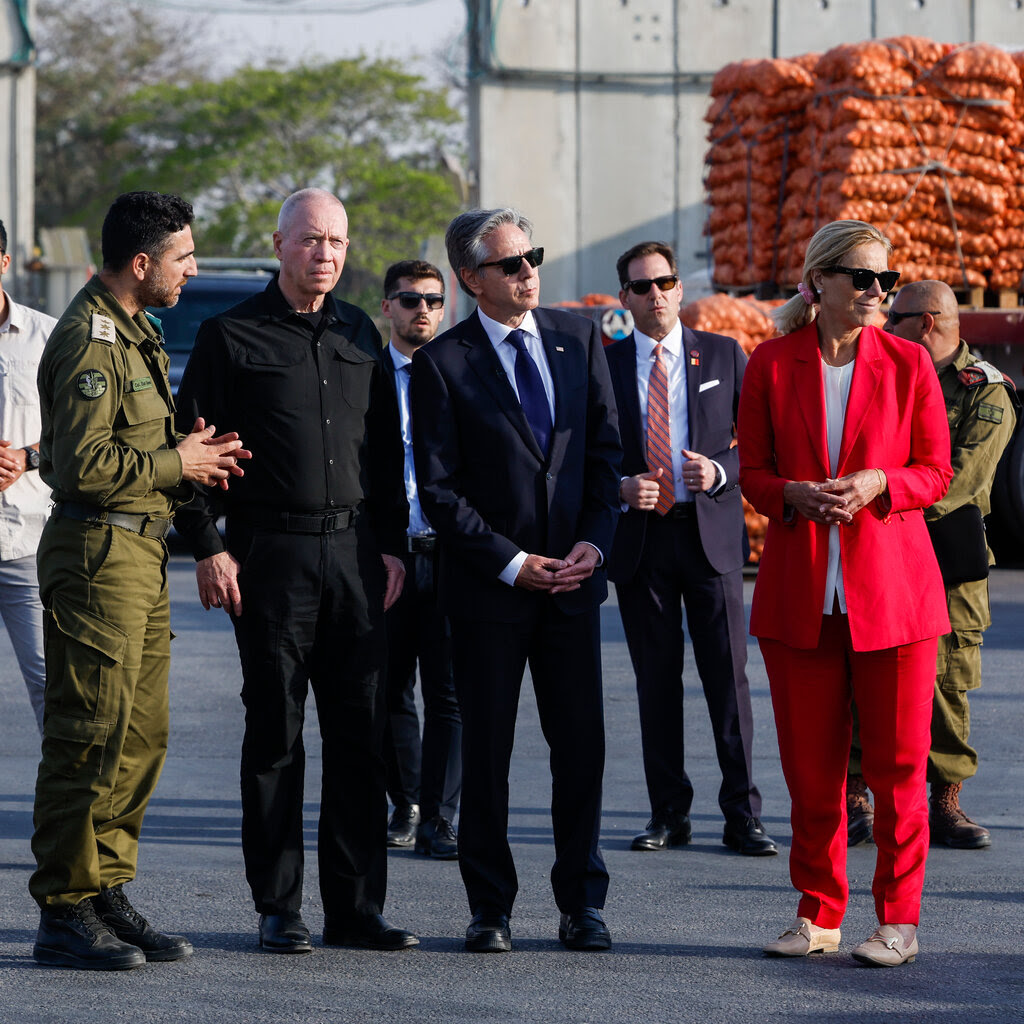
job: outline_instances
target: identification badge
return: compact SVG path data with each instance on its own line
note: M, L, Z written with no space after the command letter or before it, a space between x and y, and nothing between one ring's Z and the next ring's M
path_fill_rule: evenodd
M108 385L104 374L98 370L85 370L77 377L77 385L80 392L84 397L91 400L99 398L106 392Z
M91 340L101 341L112 345L116 338L116 330L115 325L112 319L100 313L93 313L91 319Z
M138 392L153 388L152 377L146 376L127 381L126 391L131 392Z

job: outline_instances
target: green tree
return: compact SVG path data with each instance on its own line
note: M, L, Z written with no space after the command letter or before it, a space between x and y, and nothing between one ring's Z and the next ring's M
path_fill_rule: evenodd
M110 130L111 138L135 151L135 167L122 178L122 186L177 191L196 200L198 249L202 255L267 256L278 207L285 196L299 188L318 185L337 194L347 204L353 241L346 266L346 293L376 290L388 262L417 255L421 239L443 229L461 202L454 182L440 168L440 152L456 144L458 118L443 89L429 88L420 76L404 71L398 61L358 58L292 68L243 68L222 79L174 86L159 85L138 90Z
M133 166L135 155L128 140L111 139L108 131L115 116L136 90L149 83L173 81L177 84L198 79L206 59L202 43L202 23L192 19L189 33L182 33L179 22L133 3L108 0L40 0L36 12L37 72L36 135L36 223L40 226L84 225L97 243L101 220L115 193L123 168Z

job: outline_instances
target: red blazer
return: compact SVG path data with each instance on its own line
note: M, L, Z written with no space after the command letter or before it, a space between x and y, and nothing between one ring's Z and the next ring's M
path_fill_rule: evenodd
M876 500L856 514L852 523L839 528L841 560L852 642L855 650L880 650L949 632L945 593L921 510L944 496L952 476L949 433L943 400L936 373L924 348L867 326L862 331L849 395L836 477L864 469L881 468L887 475L889 500L884 507ZM753 600L750 633L809 650L818 645L826 579L829 526L812 522L783 504L783 487L789 481L820 481L829 476L824 392L816 326L812 324L796 332L764 343L753 352L744 378L738 412L738 436L741 487L748 500L770 520Z

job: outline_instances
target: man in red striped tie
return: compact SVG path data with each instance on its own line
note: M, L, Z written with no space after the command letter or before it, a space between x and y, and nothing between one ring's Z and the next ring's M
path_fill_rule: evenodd
M683 606L697 667L710 714L723 781L717 799L725 817L724 844L748 856L774 855L778 848L760 824L761 799L751 773L752 714L746 673L746 634L741 569L747 553L733 430L746 358L733 338L685 329L678 318L683 293L672 248L660 242L644 242L630 248L617 262L621 303L633 314L635 332L606 350L618 410L624 455L620 497L624 511L609 560L609 577L616 585L620 612L637 681L645 774L653 814L647 828L632 841L633 850L660 850L690 842L693 788L684 766L683 663Z

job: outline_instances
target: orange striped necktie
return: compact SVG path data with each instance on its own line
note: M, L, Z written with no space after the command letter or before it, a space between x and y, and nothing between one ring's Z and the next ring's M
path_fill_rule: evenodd
M663 357L663 344L657 343L654 349L655 360L649 377L647 417L647 462L650 472L662 467L664 473L659 479L659 494L655 507L657 514L664 516L675 504L667 378Z

